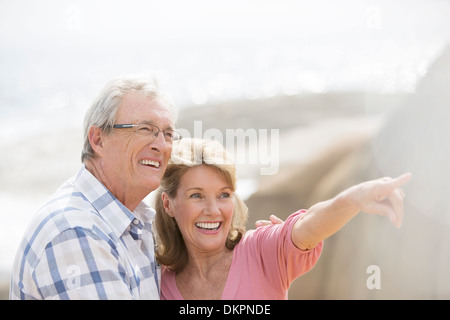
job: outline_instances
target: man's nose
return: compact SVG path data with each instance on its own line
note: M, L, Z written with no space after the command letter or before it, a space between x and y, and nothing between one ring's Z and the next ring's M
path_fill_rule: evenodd
M160 152L166 148L172 146L165 140L164 133L161 131L154 135L156 136L154 138L149 145L149 146L152 150Z

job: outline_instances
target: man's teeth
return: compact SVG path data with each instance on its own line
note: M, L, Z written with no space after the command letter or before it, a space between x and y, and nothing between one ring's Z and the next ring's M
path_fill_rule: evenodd
M220 226L220 222L212 223L203 223L202 222L194 224L199 228L203 229L212 230L216 229Z
M160 164L159 162L150 160L143 160L139 162L144 165L146 165L153 166L157 168L159 168Z

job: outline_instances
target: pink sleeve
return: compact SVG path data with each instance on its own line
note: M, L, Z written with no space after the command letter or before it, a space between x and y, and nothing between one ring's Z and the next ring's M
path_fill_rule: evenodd
M253 238L248 245L253 245L260 257L260 262L264 271L266 279L272 282L272 286L277 287L281 285L283 290L287 290L292 282L298 277L312 269L320 257L323 245L323 240L314 248L310 250L303 251L297 248L293 243L291 239L291 232L294 225L298 218L307 210L301 210L289 216L283 224L257 228L247 240Z

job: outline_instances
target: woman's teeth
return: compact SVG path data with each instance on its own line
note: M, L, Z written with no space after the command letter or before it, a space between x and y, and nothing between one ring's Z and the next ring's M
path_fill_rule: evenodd
M140 163L144 165L151 166L158 168L159 168L160 164L159 162L150 160L141 160Z
M208 230L214 230L219 228L220 224L220 222L212 223L206 223L200 222L195 224L197 228Z

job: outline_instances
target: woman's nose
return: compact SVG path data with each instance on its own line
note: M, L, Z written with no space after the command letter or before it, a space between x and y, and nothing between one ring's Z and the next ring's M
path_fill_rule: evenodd
M206 204L204 210L204 214L211 215L217 214L220 213L220 210L216 200L214 199L208 199L206 202Z

